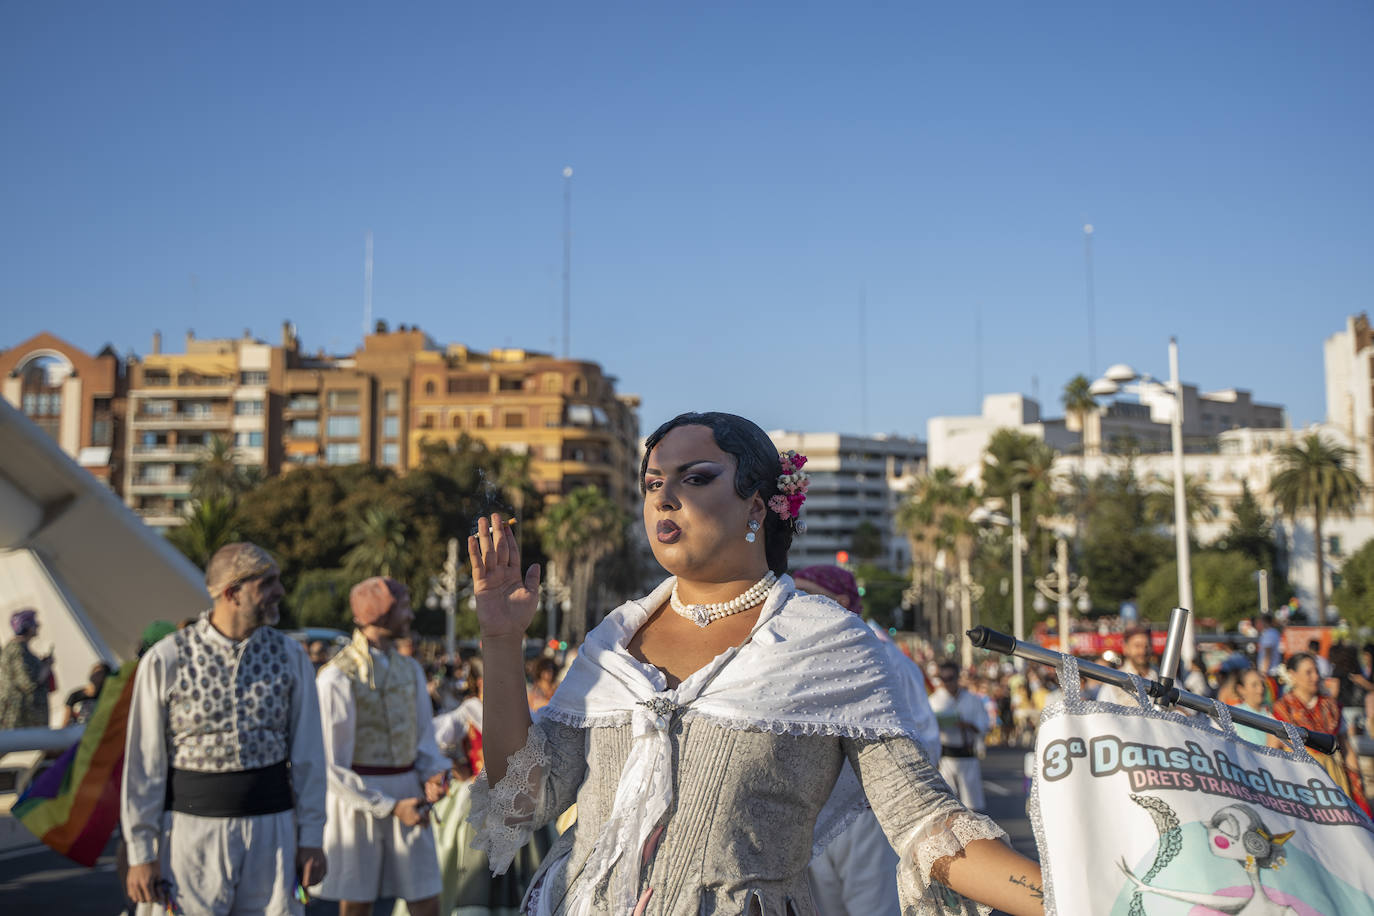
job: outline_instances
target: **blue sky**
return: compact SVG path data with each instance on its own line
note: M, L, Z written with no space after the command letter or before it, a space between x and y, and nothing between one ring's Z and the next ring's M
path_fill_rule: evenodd
M559 349L563 166L573 166L573 355L598 361L643 399L644 430L683 409L732 409L771 427L924 434L928 416L975 412L978 392L1038 391L1051 414L1067 378L1090 369L1082 223L1094 223L1096 370L1118 360L1165 375L1168 336L1179 336L1184 378L1207 389L1239 385L1304 422L1324 416L1321 341L1374 302L1374 9L1366 3L801 4L617 4L7 4L0 14L0 347L48 329L85 348L147 352L151 333L277 337L282 319L294 320L308 349L353 350L362 333L364 233L375 235L374 316L423 327L441 342ZM867 300L866 363L855 309ZM867 423L859 399L866 364Z

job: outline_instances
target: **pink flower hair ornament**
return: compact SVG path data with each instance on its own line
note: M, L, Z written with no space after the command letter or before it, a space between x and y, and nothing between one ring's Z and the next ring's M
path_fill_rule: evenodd
M805 456L791 450L779 454L781 473L777 480L778 494L769 499L768 507L784 520L794 520L794 529L799 533L805 531L805 524L800 517L801 508L806 499L810 481L809 476L802 469L807 460Z

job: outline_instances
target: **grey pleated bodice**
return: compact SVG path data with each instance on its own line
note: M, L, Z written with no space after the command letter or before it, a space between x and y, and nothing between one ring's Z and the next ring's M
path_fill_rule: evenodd
M698 916L715 913L816 916L807 881L815 822L848 756L886 833L895 845L923 817L960 810L957 801L916 744L906 737L864 740L822 735L784 735L724 727L706 718L690 716L673 724L675 798L655 857L641 875L641 888L653 888L645 916ZM570 887L582 879L582 870L610 810L631 742L630 727L577 728L541 720L552 758L544 810L556 815L576 800L578 824L559 839L536 880L562 916ZM571 853L560 880L546 868L567 850ZM596 913L610 914L603 887L597 891Z

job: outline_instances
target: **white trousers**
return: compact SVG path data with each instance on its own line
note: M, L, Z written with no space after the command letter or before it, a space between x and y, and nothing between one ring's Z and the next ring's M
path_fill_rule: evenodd
M976 757L954 757L946 755L940 759L939 772L966 808L975 811L984 811L986 807L980 760Z
M396 817L375 818L370 812L349 807L331 787L328 797L324 846L328 868L325 879L311 894L323 899L362 902L388 897L417 901L438 895L442 889L434 832L429 824L406 828ZM418 773L362 776L367 787L394 798L424 797L423 783Z
M896 877L899 857L888 841L871 809L865 809L846 830L833 840L809 865L809 879L817 912L826 916L900 916L901 910Z
M204 817L173 811L164 812L159 856L161 876L173 882L173 898L184 916L300 916L304 909L295 899L296 878L296 824L293 810L275 814L232 818ZM167 909L161 904L142 904L137 906L137 916L163 916Z

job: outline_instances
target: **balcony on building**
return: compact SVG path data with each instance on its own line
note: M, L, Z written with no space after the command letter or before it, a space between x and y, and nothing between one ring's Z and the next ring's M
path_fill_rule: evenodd
M171 372L149 368L144 370L139 387L130 390L129 395L133 398L163 397L183 391L192 392L201 397L231 397L235 387L235 378L231 375L207 375L189 371Z

